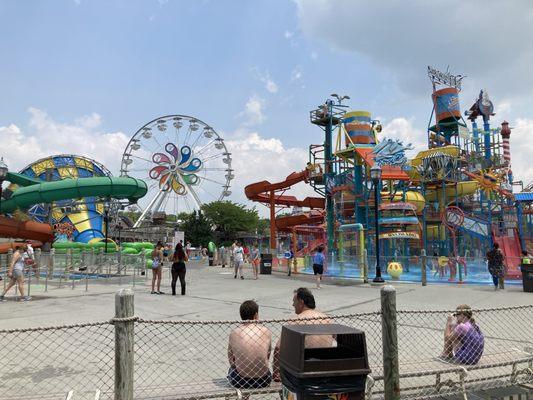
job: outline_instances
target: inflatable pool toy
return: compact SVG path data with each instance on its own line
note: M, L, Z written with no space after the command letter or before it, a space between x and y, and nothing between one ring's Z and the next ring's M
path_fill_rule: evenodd
M394 262L389 262L387 269L388 274L392 277L393 280L398 280L403 272L403 268L401 263L400 262L392 261Z

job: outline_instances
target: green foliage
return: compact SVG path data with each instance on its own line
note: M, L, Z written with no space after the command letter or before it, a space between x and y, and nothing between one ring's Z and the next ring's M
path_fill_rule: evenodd
M213 227L221 236L223 240L227 240L236 236L237 232L254 232L258 228L259 218L256 208L248 209L243 205L227 201L216 201L202 206L202 210L206 218L211 221Z
M270 235L270 219L259 219L257 229L257 233L260 235L266 236Z
M193 246L199 246L206 247L209 242L213 240L212 223L200 212L193 212L189 214L185 213L180 213L177 218L183 222L178 225L180 230L184 231L185 237L185 241L190 241Z

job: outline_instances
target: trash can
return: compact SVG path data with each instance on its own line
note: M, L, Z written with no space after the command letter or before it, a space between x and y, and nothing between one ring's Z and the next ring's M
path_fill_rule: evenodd
M271 274L272 272L272 254L266 253L268 254L261 254L260 270L260 274L264 275L265 274Z
M523 285L523 291L526 292L533 292L533 264L522 264L521 266Z
M368 362L365 334L361 330L338 324L311 324L309 325L285 325L282 329L280 352L280 370L283 399L308 400L314 400L330 398L341 398L347 400L364 399L365 393L366 377L371 372ZM331 336L331 347L305 347L306 340L318 342L317 336Z

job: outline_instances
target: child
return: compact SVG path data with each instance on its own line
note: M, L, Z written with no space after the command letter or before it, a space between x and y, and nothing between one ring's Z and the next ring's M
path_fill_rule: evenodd
M322 246L319 246L314 256L313 257L313 271L315 276L316 274L316 283L317 289L321 289L321 282L323 273L324 263L325 258L323 253L324 249Z

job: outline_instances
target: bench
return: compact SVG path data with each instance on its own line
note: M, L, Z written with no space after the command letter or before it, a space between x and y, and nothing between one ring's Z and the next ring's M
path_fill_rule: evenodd
M493 387L512 386L518 383L519 377L523 375L527 377L525 381L533 381L533 352L515 348L510 348L504 351L484 354L479 362L474 365L464 365L438 358L416 362L400 364L400 384L402 395L409 397L429 397L444 393L443 389L450 389L446 392L461 393L462 397L466 399L466 391L476 390L480 382L494 381ZM375 382L384 380L382 368L373 368L374 373L370 378ZM509 366L509 371L503 374L492 374L487 370ZM419 378L426 378L433 375L435 379L434 384L427 384L427 379L415 379ZM406 380L414 381L409 385L401 384ZM367 397L371 397L373 388L371 387ZM480 372L479 376L473 376L476 371ZM383 391L375 391L376 395ZM486 382L483 387L487 387ZM503 377L507 380L502 381Z
M281 393L281 383L273 381L268 387L260 389L237 389L228 384L227 379L222 378L201 382L194 382L194 384L188 384L165 386L144 386L141 388L135 388L134 399L146 399L166 397L170 396L174 400L195 400L220 398L231 399L242 399L249 395L260 395L276 393Z

